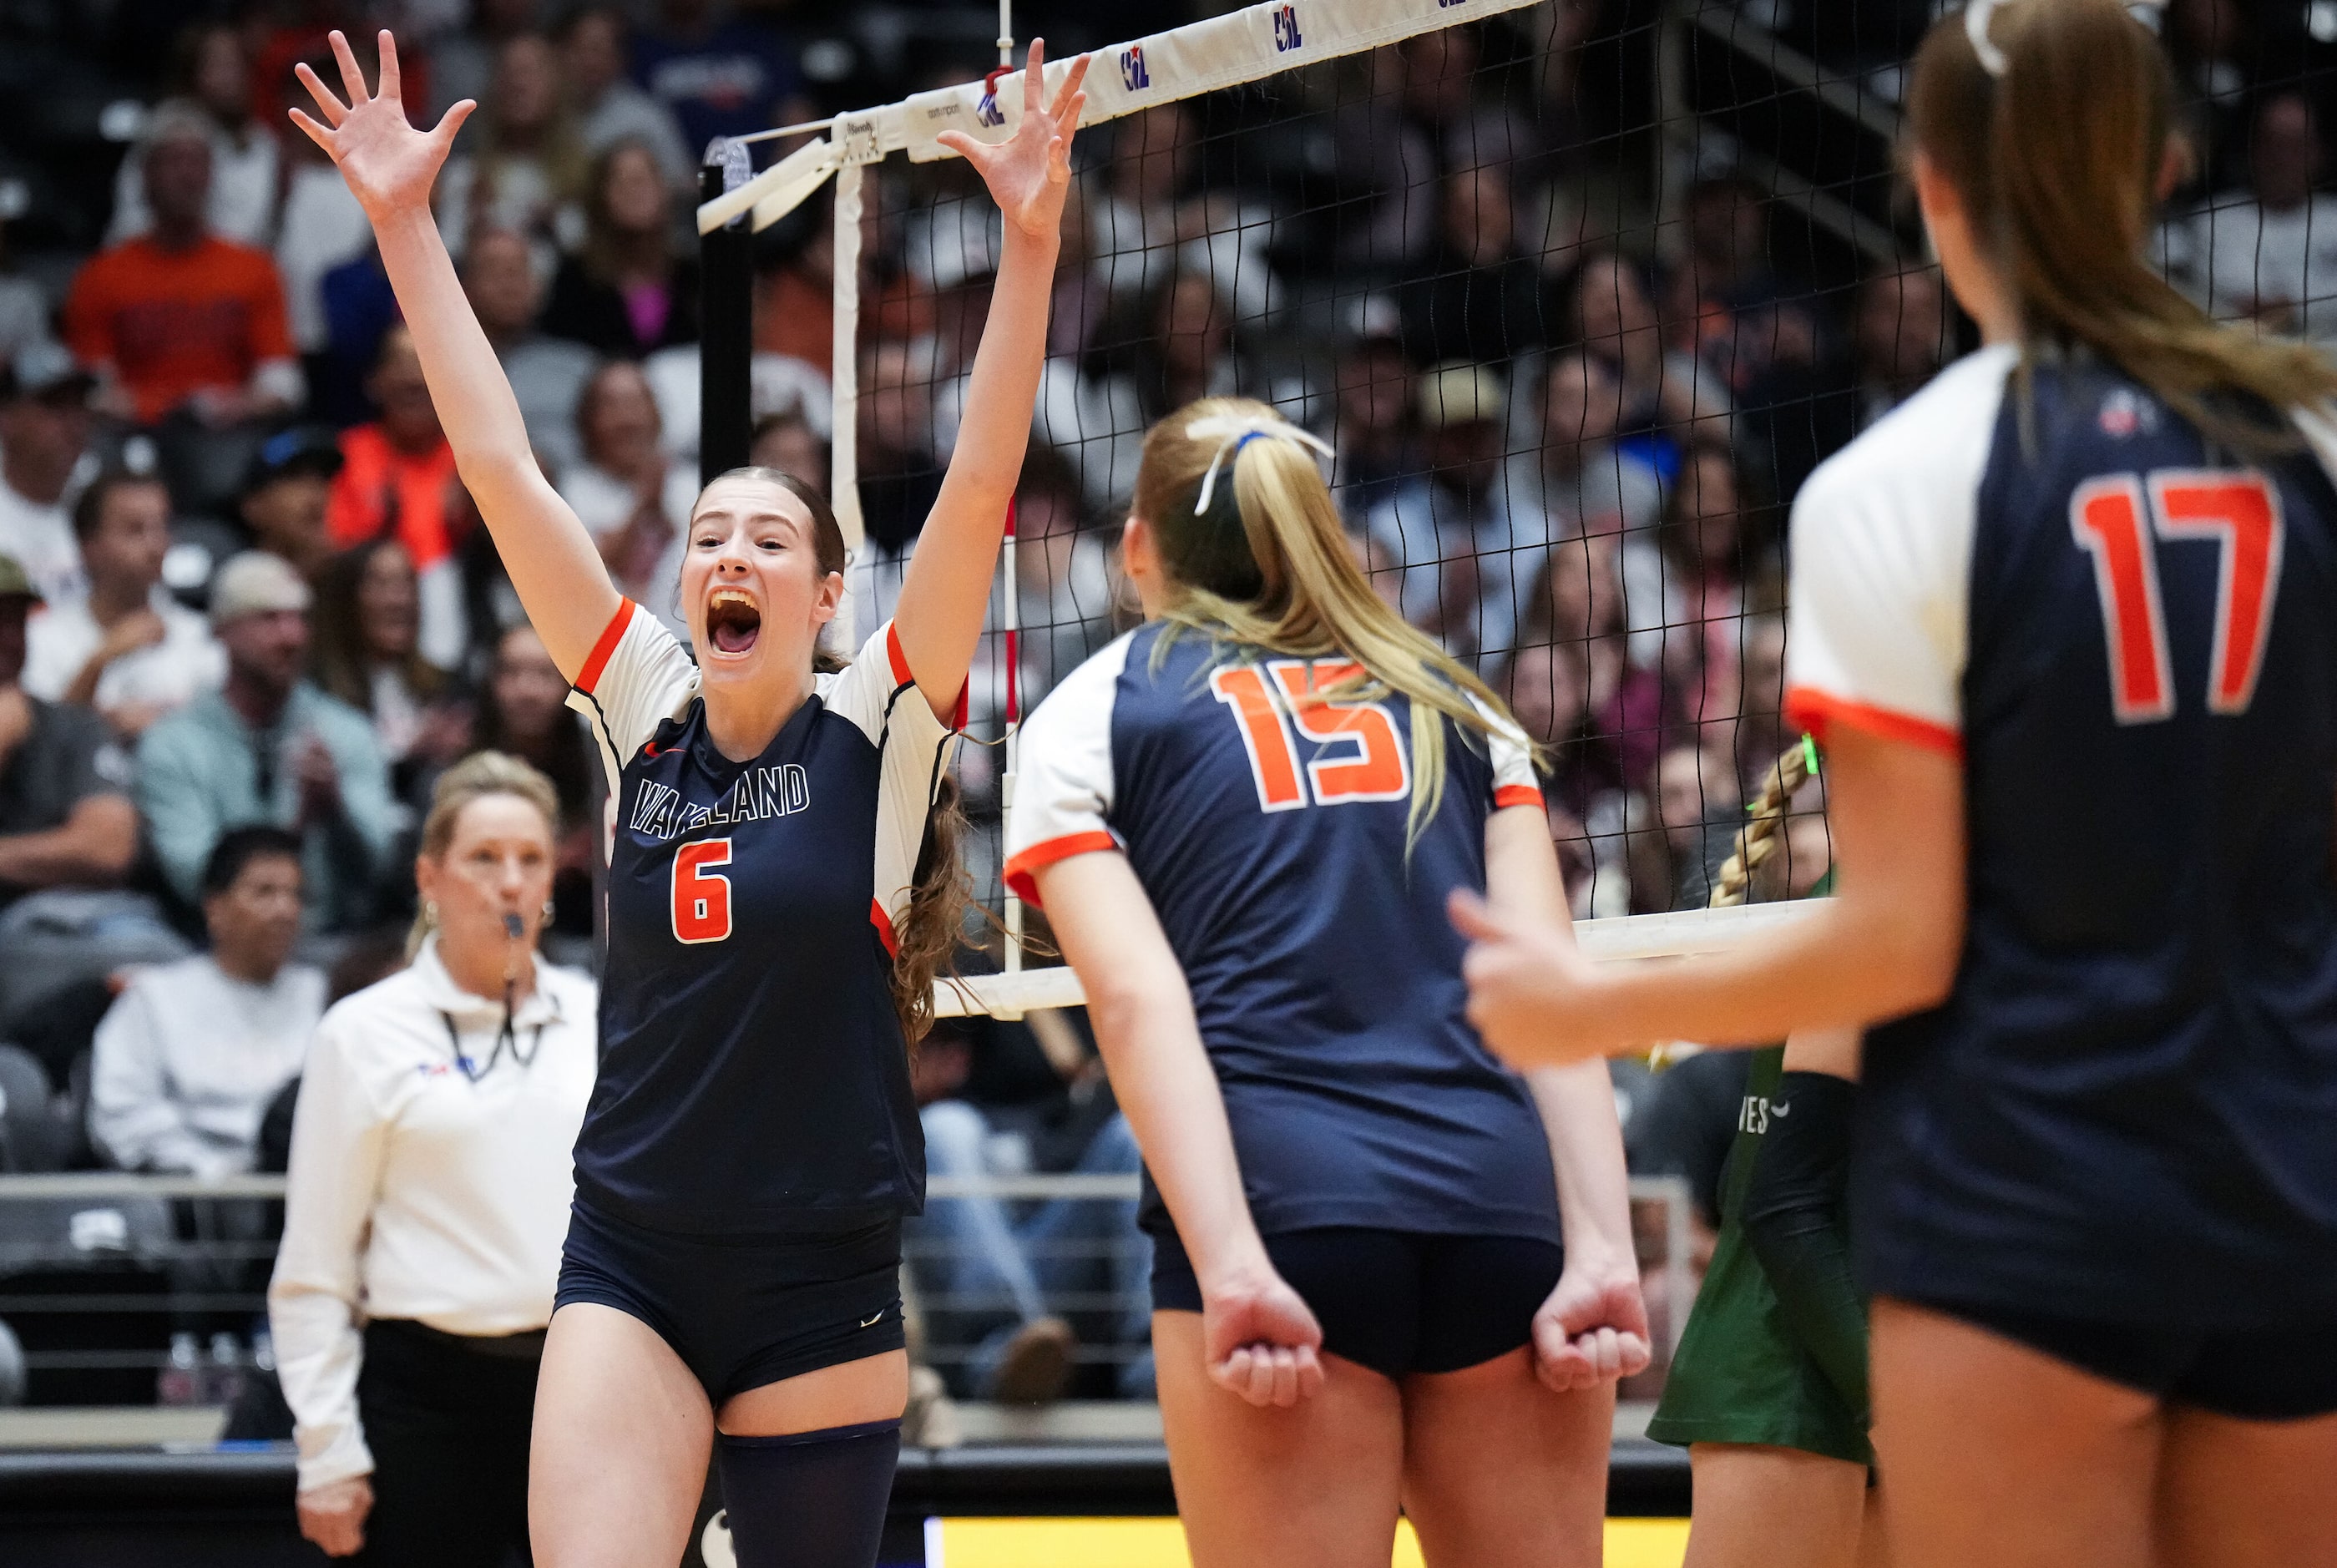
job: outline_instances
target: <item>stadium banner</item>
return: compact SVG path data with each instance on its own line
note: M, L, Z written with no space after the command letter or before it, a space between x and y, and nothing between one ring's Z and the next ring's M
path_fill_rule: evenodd
M1083 128L1170 103L1535 4L1537 0L1268 0L1237 11L1091 53ZM1008 139L1021 117L1022 71L918 93L895 104L836 116L831 136L799 149L746 184L700 206L698 227L702 235L751 209L758 230L794 210L844 162L874 162L898 150L918 163L956 156L937 137L954 129L991 143ZM1059 89L1071 61L1056 59L1044 66L1043 85L1048 97Z

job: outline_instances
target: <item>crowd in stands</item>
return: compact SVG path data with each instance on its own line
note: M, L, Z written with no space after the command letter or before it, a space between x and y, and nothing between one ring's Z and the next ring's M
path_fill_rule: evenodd
M437 189L438 218L551 479L590 528L621 590L674 623L682 530L699 484L697 162L708 142L980 74L983 50L901 58L823 86L806 67L819 8L748 0L564 5L547 0L93 6L173 23L86 34L62 11L33 53L151 83L74 264L15 270L0 228L0 1037L27 1041L81 1123L54 1158L209 1174L262 1161L260 1125L327 998L382 969L380 934L412 918L414 828L439 775L481 748L518 754L554 780L562 814L554 956L591 964L603 779L462 484L361 213L330 164L284 121L301 60L333 76L324 29L347 25L370 71L372 23L399 26L409 103L480 103ZM1769 188L1724 168L1690 181L1660 225L1593 219L1635 152L1593 130L1619 113L1584 83L1585 46L1628 24L1612 0L1557 1L1364 55L1300 103L1170 103L1082 137L1033 443L1018 501L1019 667L995 639L976 666L971 720L983 740L1131 622L1113 552L1144 429L1195 396L1263 396L1335 443L1334 488L1375 584L1506 697L1552 761L1549 809L1583 916L1700 906L1754 785L1782 746L1785 513L1812 467L1920 387L1959 347L1938 273L1910 256L1807 277L1780 269ZM2236 0L2173 0L2166 24L2186 97L2186 163L2160 239L2170 276L2220 314L2337 339L2337 211L2322 192L2322 102L2264 71L2286 37ZM885 614L953 438L997 244L961 165L890 162L873 174L864 233L856 477L868 542L850 577L860 627ZM944 1026L919 1061L936 1171L1132 1171L1135 1156L1083 1044L984 1021ZM822 198L758 241L752 461L829 482L836 244ZM1097 1214L938 1205L969 1270L933 1288L995 1307L969 1316L976 1362L1042 1318L1047 1289L1106 1289L1117 1253L1065 1240ZM1835 70L1885 86L1929 6L1746 0L1741 11ZM1052 9L1057 51L1190 18L1166 4ZM959 764L970 808L994 834L1003 757L974 745ZM1643 1169L1692 1169L1661 1131L1634 1137ZM1823 825L1796 838L1804 891L1824 864ZM24 162L0 113L0 196ZM1138 1347L1143 1327L1105 1324L1080 1332Z

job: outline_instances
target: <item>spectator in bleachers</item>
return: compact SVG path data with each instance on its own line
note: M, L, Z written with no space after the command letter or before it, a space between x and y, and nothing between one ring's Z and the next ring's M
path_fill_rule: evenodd
M809 215L810 229L792 250L759 274L754 308L755 347L758 353L785 356L812 366L825 377L832 374L834 333L833 203L814 202L818 211Z
M96 1149L120 1169L212 1177L251 1170L259 1122L275 1096L297 1075L325 1004L326 979L322 970L288 961L303 923L300 845L290 834L273 827L245 827L222 836L205 865L200 887L209 948L199 956L138 972L94 1033L88 1128Z
M170 497L158 477L119 471L99 475L77 499L73 519L90 584L85 597L49 604L28 622L24 689L36 698L96 709L124 738L133 740L152 723L223 681L226 661L201 615L181 605L161 582L162 563L171 543Z
M1416 397L1428 470L1406 479L1366 520L1376 579L1407 620L1432 636L1458 659L1487 665L1512 647L1525 593L1540 572L1538 519L1518 517L1509 505L1502 478L1507 390L1500 373L1491 368L1456 360L1429 370L1418 381Z
M88 452L92 420L90 401L94 380L61 346L45 338L24 348L0 367L0 552L13 559L44 600L63 604L85 593L86 581L68 510L76 480Z
M597 156L621 141L637 141L648 149L670 190L694 197L699 149L688 148L670 111L629 79L627 21L621 8L595 4L571 16L561 36L562 80L578 118L578 131L588 153Z
M190 27L177 41L168 110L188 109L201 118L211 156L206 216L209 230L221 238L251 248L267 248L275 237L282 153L276 125L260 121L241 34L227 22L207 22ZM116 172L113 216L106 239L112 244L148 233L155 219L149 206L145 167L150 142L141 142L125 155Z
M1113 125L1109 160L1103 170L1100 189L1091 189L1085 208L1097 278L1112 300L1125 305L1164 286L1175 270L1179 236L1178 206L1191 186L1198 146L1198 125L1191 105L1178 102L1156 105L1120 120Z
M862 351L858 412L859 477L864 520L868 538L885 552L903 553L921 528L940 489L940 467L934 448L933 416L938 364L931 340L905 341L879 340Z
M1700 441L1688 446L1668 498L1660 532L1666 590L1677 603L1677 613L1669 612L1662 661L1665 674L1688 694L1690 713L1734 715L1742 623L1750 583L1772 583L1783 573L1771 541L1754 533L1758 512L1748 494L1748 479L1728 447Z
M1416 362L1457 359L1498 364L1540 348L1546 340L1541 278L1535 261L1518 253L1517 218L1506 165L1458 169L1445 177L1437 191L1439 234L1423 272L1403 287L1402 295L1406 346Z
M829 443L821 437L800 410L769 414L758 420L750 436L748 465L774 468L809 485L825 496L831 485L832 455Z
M333 481L345 464L337 437L315 426L294 426L272 436L257 449L246 475L238 510L254 548L278 555L311 580L332 553L333 545L327 521Z
M583 246L560 262L543 316L543 332L582 344L600 355L639 358L664 348L698 341L699 282L694 256L677 248L671 192L646 143L629 138L608 145L593 161L587 187Z
M557 470L563 470L582 456L574 418L579 397L594 368L594 355L583 346L547 337L538 328L543 291L528 241L505 229L476 231L463 260L462 275L468 300L496 354L520 407L533 448Z
M408 967L334 1005L315 1034L294 1115L283 1238L269 1294L269 1321L298 1449L298 1505L301 1533L328 1553L390 1565L496 1564L527 1555L527 1475L536 1379L573 1193L572 1150L596 1076L596 990L590 977L550 965L536 951L552 887L556 802L548 781L513 759L489 753L466 759L440 780L414 867L424 905Z
M679 603L680 573L689 521L699 488L695 467L669 460L663 450L659 409L640 367L626 359L604 362L583 387L576 420L582 440L583 460L563 470L557 488L592 535L620 592L660 617L685 641L689 632Z
M1617 435L1642 438L1658 475L1667 480L1691 424L1728 416L1732 407L1722 382L1694 355L1667 348L1656 309L1640 269L1618 254L1609 250L1591 253L1561 288L1558 327L1562 336L1570 333L1579 348L1606 366L1621 389Z
M2165 34L2196 166L2195 176L2209 190L2221 189L2243 177L2245 108L2252 76L2246 64L2257 45L2245 0L2171 0L2166 7Z
M1657 902L1655 906L1680 910L1706 906L1716 877L1730 853L1736 830L1741 825L1743 800L1736 762L1719 745L1690 741L1668 748L1658 757L1655 770L1655 799L1672 876L1668 904Z
M1405 475L1417 470L1420 461L1413 419L1413 367L1403 350L1397 307L1384 296L1370 296L1363 302L1361 331L1340 358L1335 379L1334 491L1352 525L1357 524L1392 495Z
M504 44L538 25L543 7L541 0L458 0L454 10L461 24L437 32L421 53L428 89L427 99L417 101L432 124L455 103L468 97L484 106L491 95L498 56ZM352 40L361 34L352 29Z
M457 556L463 542L450 508L452 493L457 484L455 458L428 392L411 337L401 325L386 333L367 388L381 415L376 421L343 431L338 442L344 463L332 481L326 514L328 534L336 547L349 548L386 536L400 542L421 578L421 656L442 669L455 669L462 662L468 638Z
M501 752L530 764L552 782L559 803L553 897L557 912L552 927L564 934L591 936L595 916L592 886L600 826L594 809L594 772L601 767L581 718L565 705L570 688L531 625L522 621L502 632L483 689L474 734L474 750Z
M2247 189L2219 193L2190 221L2187 255L2195 292L2219 319L2252 318L2274 330L2322 340L2337 338L2337 199L2316 191L2325 153L2312 102L2300 92L2282 92L2264 98L2254 117L2249 149Z
M1641 454L1620 450L1614 442L1621 412L1621 387L1607 361L1578 350L1556 355L1549 360L1541 388L1541 440L1517 487L1521 495L1534 494L1548 519L1549 536L1554 540L1578 536L1642 534L1654 526L1661 506L1663 486Z
M0 555L0 905L15 905L27 897L52 890L106 887L117 885L133 864L138 844L138 817L129 795L131 774L128 759L100 718L89 710L28 695L20 682L26 653L26 621L41 596L14 559Z
M481 229L501 229L564 248L581 238L589 155L562 97L557 53L543 34L526 31L504 41L497 49L494 78L456 152L448 160L437 181L434 204L451 252L463 255L470 235Z
M317 581L311 675L321 691L370 718L379 755L391 769L392 786L402 798L424 771L442 767L462 753L468 737L464 714L450 706L453 684L446 671L420 652L421 594L413 559L396 536L379 536L346 551L328 563Z
M1912 265L1872 273L1861 284L1856 296L1852 334L1857 398L1856 429L1864 429L1929 381L1944 364L1951 347L1944 289L1937 267Z
M100 377L103 407L144 426L184 409L205 429L274 417L301 404L305 382L288 334L279 279L269 254L210 231L206 210L212 176L209 122L191 106L166 103L152 118L143 173L152 224L148 232L110 247L86 264L74 280L64 310L67 342L82 361Z
M191 905L198 901L202 869L223 834L239 826L270 823L301 838L308 927L330 932L359 928L374 916L376 888L398 821L387 772L367 719L303 679L310 644L311 589L288 564L266 553L249 552L230 560L214 577L210 611L212 630L229 653L227 682L147 730L137 750L137 799L161 872L173 891Z
M672 113L692 154L702 154L712 137L742 135L808 118L797 97L800 83L795 53L785 34L759 16L734 14L713 0L659 0L652 23L634 34L630 50L635 80Z

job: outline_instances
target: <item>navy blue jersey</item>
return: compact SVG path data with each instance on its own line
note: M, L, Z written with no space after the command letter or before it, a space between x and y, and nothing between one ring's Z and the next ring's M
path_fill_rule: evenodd
M656 618L626 603L582 674L572 701L591 718L613 774L608 956L601 994L601 1070L576 1149L577 1190L586 1200L642 1225L686 1234L755 1233L851 1224L921 1208L924 1150L889 985L895 923L902 917L950 733L913 683L888 622L845 672L826 676L760 756L741 764L724 758L707 733L696 665Z
M2337 885L2331 842L2337 805L2337 494L2312 452L2250 462L2219 450L2140 386L2090 363L2038 366L2029 407L2007 387L2014 356L1995 348L1963 360L1817 473L1795 505L1789 676L1792 709L1805 724L1845 723L1961 755L1967 788L1969 928L1952 995L1941 1008L1871 1031L1853 1196L1857 1242L1870 1288L1913 1298L2205 1328L2254 1328L2337 1302Z
M1182 632L1163 652L1158 622L1121 639L1072 672L1034 713L1026 730L1009 841L1009 885L1032 899L1034 870L1080 852L1120 849L1144 887L1189 985L1201 1036L1221 1085L1248 1202L1261 1231L1344 1225L1560 1240L1550 1152L1525 1083L1494 1062L1465 1019L1461 943L1444 911L1452 888L1484 889L1486 817L1499 804L1540 803L1523 745L1448 743L1447 784L1438 814L1406 857L1412 781L1406 701L1325 703L1311 695L1353 667L1339 660L1230 662L1199 634ZM1146 1223L1163 1219L1157 1195L1147 1191Z

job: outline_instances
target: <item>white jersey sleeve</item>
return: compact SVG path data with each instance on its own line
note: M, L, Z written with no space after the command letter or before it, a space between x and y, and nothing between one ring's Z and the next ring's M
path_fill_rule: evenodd
M893 622L887 621L865 641L854 662L842 671L817 676L815 689L827 710L853 723L877 748L880 757L872 921L889 950L897 947L895 932L906 914L931 809L956 730L940 720L915 684ZM965 701L962 691L958 706L961 723Z
M1006 828L1004 881L1026 903L1040 905L1035 878L1037 871L1075 855L1120 848L1120 842L1109 825L1115 784L1110 735L1116 691L1133 634L1120 638L1078 667L1041 702L1022 729L1014 799Z
M611 795L616 794L622 768L654 734L659 725L683 713L700 685L698 665L660 619L624 599L587 659L568 698L568 705L587 718L601 745Z
M1814 472L1793 506L1785 707L1789 721L1824 739L1835 724L1961 756L1961 693L1969 636L1969 585L1979 495L2015 351L1993 347L1961 360Z

